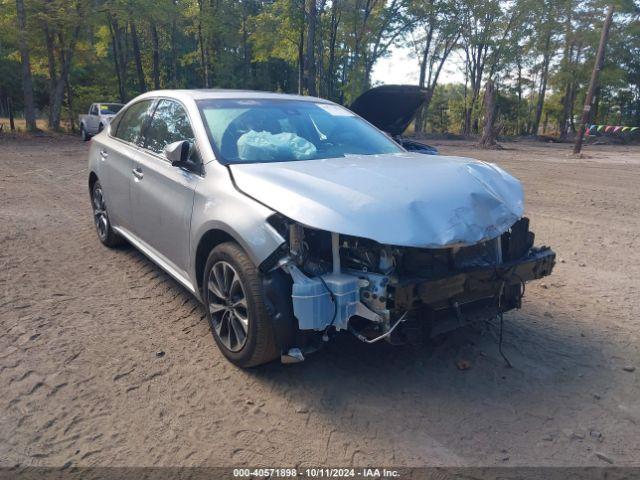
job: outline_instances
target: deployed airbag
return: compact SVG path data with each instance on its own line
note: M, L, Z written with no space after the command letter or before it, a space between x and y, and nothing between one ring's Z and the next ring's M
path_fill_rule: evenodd
M287 132L275 134L265 131L259 131L250 130L239 138L237 143L238 155L241 160L247 161L292 160L290 159L301 160L310 159L316 154L317 150L315 146L307 140L292 133Z

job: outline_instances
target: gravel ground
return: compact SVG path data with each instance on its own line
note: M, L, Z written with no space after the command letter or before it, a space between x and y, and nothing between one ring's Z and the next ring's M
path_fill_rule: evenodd
M581 161L569 156L570 146L536 143L509 143L504 151L476 151L469 142L436 142L443 154L473 156L497 162L524 181L528 212L539 243L553 246L560 261L552 277L528 285L523 309L506 315L504 349L515 368L506 368L497 350L495 326L467 328L420 348L365 345L345 335L300 365L273 364L247 372L232 367L216 349L201 307L185 290L131 246L109 251L99 243L92 225L87 191L86 144L72 137L0 138L0 465L200 466L205 465L299 466L426 465L640 465L640 296L640 148L591 146ZM471 363L463 372L455 366L460 359Z

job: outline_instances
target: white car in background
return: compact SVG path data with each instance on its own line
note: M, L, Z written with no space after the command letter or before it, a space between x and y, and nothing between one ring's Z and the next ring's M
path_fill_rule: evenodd
M79 115L80 132L83 140L87 141L94 135L101 132L110 122L113 117L117 114L124 105L119 103L92 103L87 114Z

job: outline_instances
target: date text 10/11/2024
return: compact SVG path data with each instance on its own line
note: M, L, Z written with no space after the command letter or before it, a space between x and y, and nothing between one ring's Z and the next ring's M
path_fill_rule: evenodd
M262 478L266 477L271 478L368 478L400 478L400 472L394 469L376 468L306 468L302 469L290 468L239 468L233 470L233 478Z

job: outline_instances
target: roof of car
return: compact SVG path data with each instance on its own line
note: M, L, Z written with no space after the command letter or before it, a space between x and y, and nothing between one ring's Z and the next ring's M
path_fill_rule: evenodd
M172 90L159 90L147 92L138 98L160 96L164 96L180 98L189 98L195 100L218 99L283 99L309 101L326 103L330 103L329 101L315 97L259 91L243 90L221 89L176 89Z

